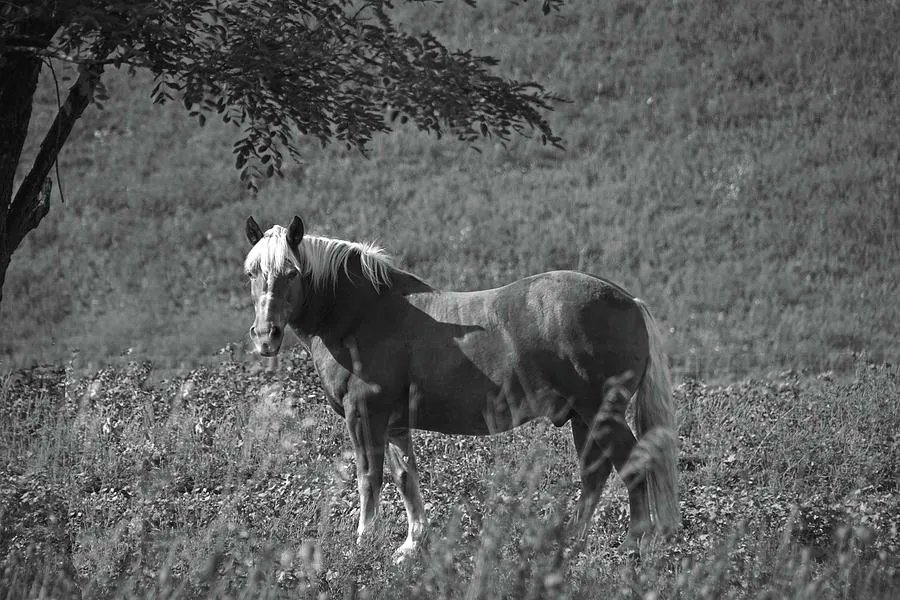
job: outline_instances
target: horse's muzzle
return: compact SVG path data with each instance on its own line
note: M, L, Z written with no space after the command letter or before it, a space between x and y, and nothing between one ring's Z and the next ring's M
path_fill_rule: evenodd
M284 333L283 328L271 323L267 323L259 327L253 326L250 329L250 334L258 352L263 356L270 357L275 355L279 352Z

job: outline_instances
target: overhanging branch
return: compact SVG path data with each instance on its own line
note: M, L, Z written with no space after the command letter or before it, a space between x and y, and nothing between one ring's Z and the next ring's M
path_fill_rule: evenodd
M61 149L65 143L75 123L92 100L94 91L104 68L100 65L82 66L77 80L71 88L65 101L45 136L33 165L20 186L10 206L7 228L7 247L10 252L19 246L27 233L34 229L49 211L49 201L42 202L40 193Z

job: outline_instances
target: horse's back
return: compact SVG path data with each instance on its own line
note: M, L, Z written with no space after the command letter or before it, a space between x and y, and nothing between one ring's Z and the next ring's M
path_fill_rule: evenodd
M438 292L409 300L420 316L396 334L409 336L412 349L410 361L411 400L419 403L417 410L422 428L431 429L454 425L446 430L478 432L476 424L493 402L511 415L508 422L494 423L494 429L504 429L537 416L549 416L559 425L567 420L571 410L593 414L602 398L605 383L611 379L629 372L639 378L647 358L647 337L640 311L633 297L616 285L593 276L572 271L554 271L525 278L502 287L475 292Z

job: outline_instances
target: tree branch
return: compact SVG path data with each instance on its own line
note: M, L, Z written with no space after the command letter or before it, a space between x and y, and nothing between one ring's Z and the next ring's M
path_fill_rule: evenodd
M0 43L0 52L15 52L21 55L31 56L42 59L54 60L74 65L104 66L114 66L129 65L137 67L148 66L140 61L131 61L135 57L140 57L140 53L132 49L124 49L114 56L99 58L92 51L86 51L82 54L66 52L58 48L43 48L32 45L19 45L7 43ZM77 52L82 49L75 48L72 52Z
M52 125L46 134L34 163L19 188L10 206L7 224L7 251L13 252L29 232L34 229L49 211L49 193L42 202L41 191L60 150L65 143L74 125L93 98L93 94L103 70L101 65L82 66L77 80L70 90Z

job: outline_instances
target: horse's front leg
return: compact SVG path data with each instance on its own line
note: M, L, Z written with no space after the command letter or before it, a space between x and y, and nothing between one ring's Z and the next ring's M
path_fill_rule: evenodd
M384 458L388 415L369 410L368 399L364 397L348 397L344 402L346 422L351 442L355 453L358 489L360 498L360 513L357 531L357 543L361 542L364 535L370 528L378 513L383 477Z
M426 522L425 511L419 485L419 480L410 432L408 429L392 429L389 434L388 456L391 473L404 501L408 520L408 535L402 546L395 552L394 557L395 562L400 562L415 554L426 532Z

